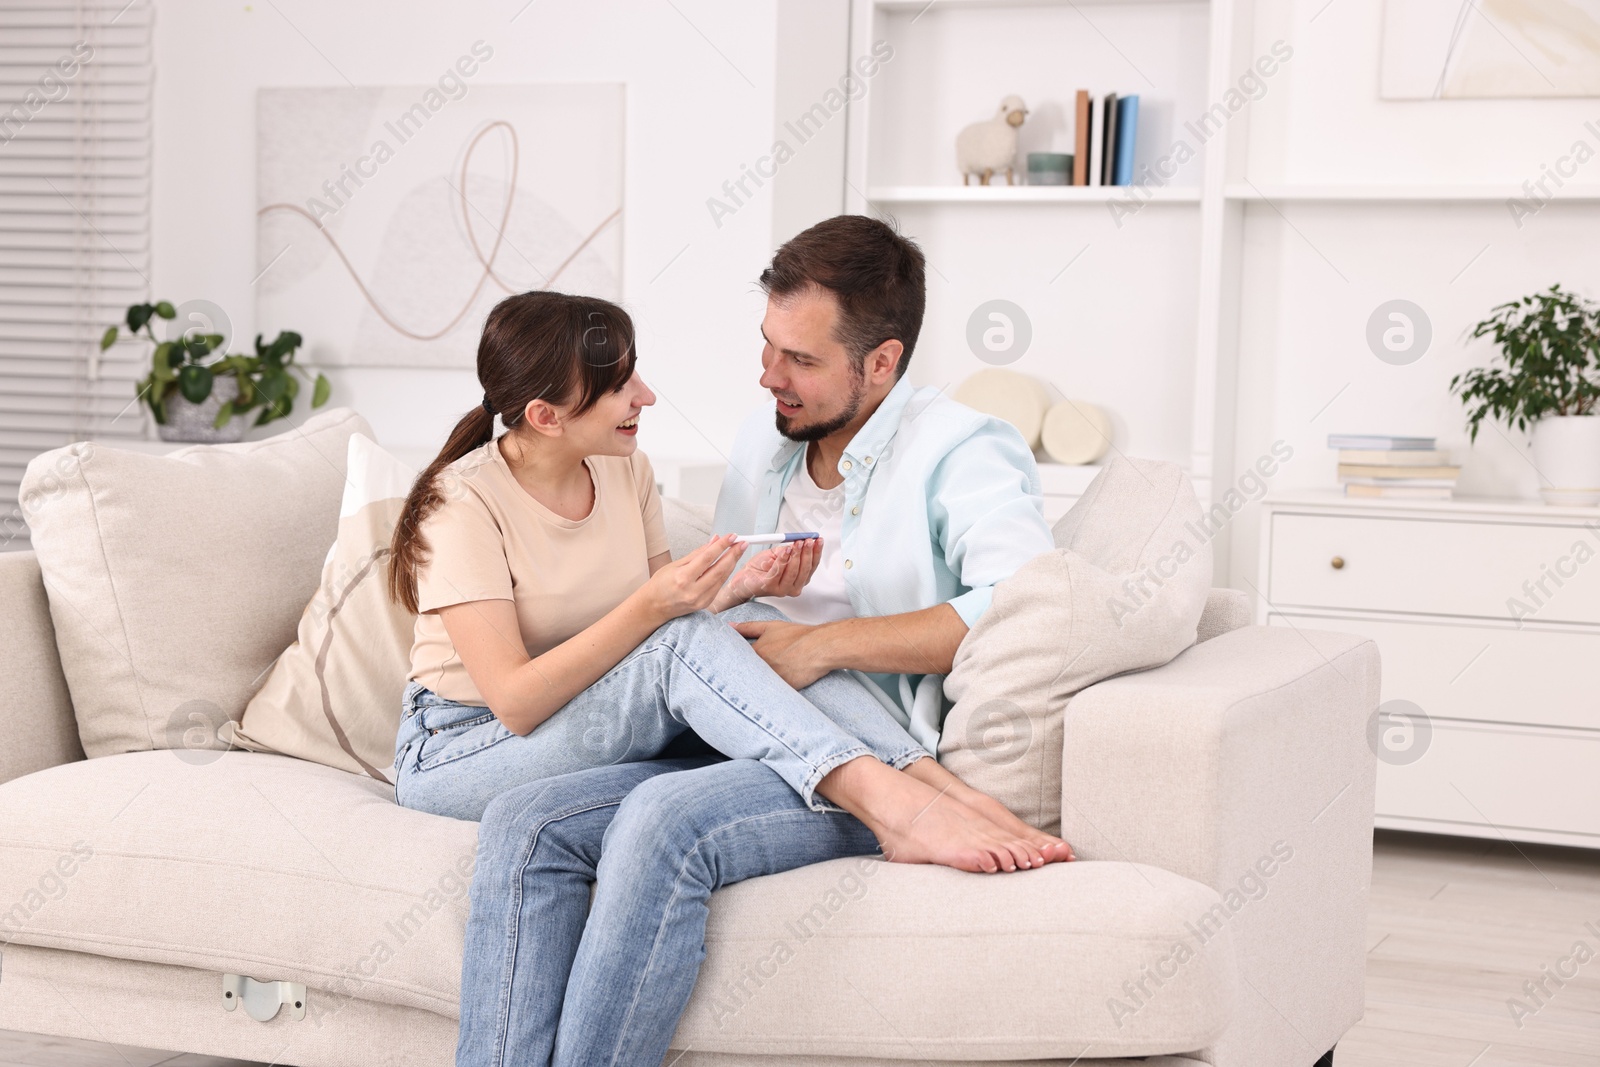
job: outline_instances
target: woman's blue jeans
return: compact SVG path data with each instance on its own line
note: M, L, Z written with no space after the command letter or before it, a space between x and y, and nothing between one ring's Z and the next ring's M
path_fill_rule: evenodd
M488 708L451 702L411 680L406 686L396 745L396 797L401 806L466 820L480 821L489 802L507 789L586 769L652 759L688 729L726 757L759 760L787 782L814 812L840 811L813 793L818 782L838 765L868 754L897 769L930 754L907 733L863 683L843 671L833 671L799 693L782 680L728 623L785 618L776 608L752 602L716 615L702 610L668 621L605 675L529 733L519 736L501 723Z

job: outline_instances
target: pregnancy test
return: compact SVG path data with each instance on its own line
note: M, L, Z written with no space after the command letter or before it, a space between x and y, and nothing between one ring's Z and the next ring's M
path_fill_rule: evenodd
M771 544L806 540L819 538L820 534L816 532L791 532L787 533L779 533L740 535L738 539L747 544Z

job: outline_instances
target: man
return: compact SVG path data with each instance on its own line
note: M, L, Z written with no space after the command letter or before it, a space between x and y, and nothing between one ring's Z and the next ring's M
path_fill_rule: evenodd
M992 598L992 587L1029 559L1053 547L1032 452L1011 425L948 400L935 388L914 389L902 379L920 331L924 308L923 258L914 245L866 216L838 216L811 228L785 245L761 279L770 301L763 325L762 384L776 399L776 418L757 411L741 429L719 497L714 526L719 531L823 530L823 560L802 593L781 603L789 618L814 624L752 623L738 625L766 661L797 689L838 667L866 671L891 700L886 703L917 740L934 752L944 711L940 684L962 639Z
M866 216L839 216L812 227L783 246L760 279L769 299L763 324L762 384L774 395L776 415L763 411L743 427L719 498L715 528L743 533L817 529L822 549L803 549L811 575L800 595L725 612L772 668L799 689L837 668L861 672L887 709L929 753L935 751L944 709L940 683L969 627L988 606L994 584L1052 545L1032 455L1014 428L902 380L920 331L925 301L924 260L914 244ZM843 811L814 811L774 773L757 761L693 756L593 769L515 788L493 800L483 816L465 947L457 1067L517 1062L568 1065L660 1064L699 974L708 898L721 885L839 857L875 853L879 843L863 823Z

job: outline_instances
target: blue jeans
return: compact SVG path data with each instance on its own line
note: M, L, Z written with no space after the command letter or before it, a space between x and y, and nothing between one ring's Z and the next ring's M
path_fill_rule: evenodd
M456 1067L630 1067L662 1064L699 973L710 894L721 886L826 860L877 853L878 843L865 825L847 812L812 810L772 767L752 760L704 757L600 767L514 788L493 800L482 819L464 948Z
M834 671L799 693L782 680L728 623L785 617L776 608L751 602L716 615L701 610L666 622L611 670L526 735L514 734L488 708L451 702L411 680L406 686L396 745L396 797L401 806L466 820L480 820L491 799L509 788L585 769L655 758L678 736L691 729L716 751L733 758L755 758L768 765L815 811L839 811L814 793L815 785L832 769L852 759L871 754L897 770L928 754L860 683L844 671Z

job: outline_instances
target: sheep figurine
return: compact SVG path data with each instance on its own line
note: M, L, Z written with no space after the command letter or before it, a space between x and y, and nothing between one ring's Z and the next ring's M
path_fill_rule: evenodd
M1007 185L1012 185L1018 142L1017 128L1021 126L1028 112L1022 99L1013 93L1003 99L995 116L988 120L971 124L962 129L956 139L957 162L962 173L963 185L969 184L969 176L977 174L981 185L987 185L994 174L1003 170L1006 176Z

